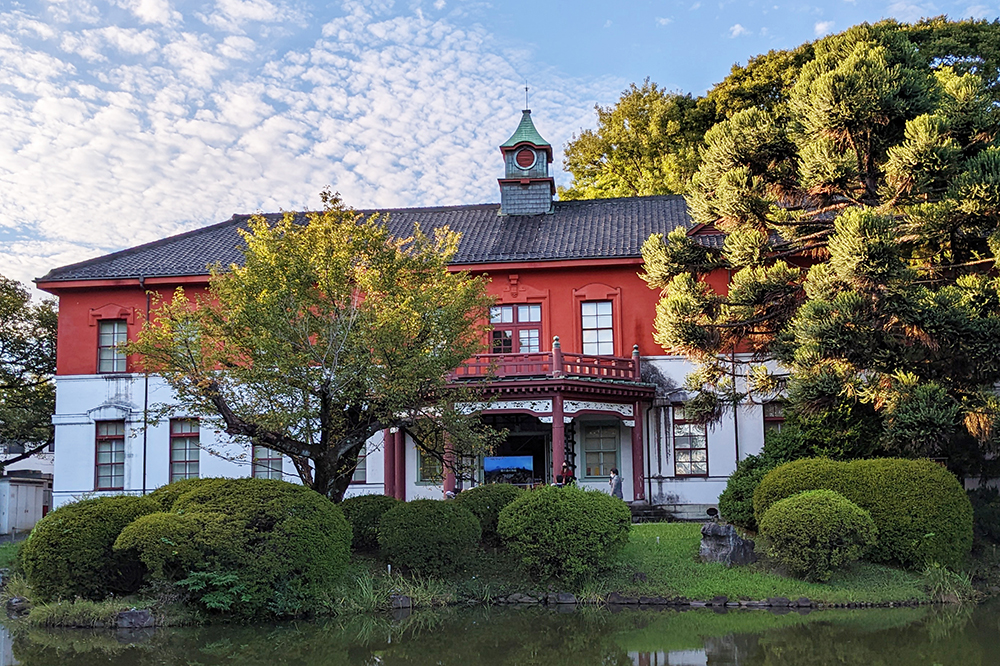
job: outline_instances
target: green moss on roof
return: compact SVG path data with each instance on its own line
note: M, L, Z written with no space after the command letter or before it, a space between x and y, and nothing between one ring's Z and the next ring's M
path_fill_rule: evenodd
M530 116L530 110L524 110L521 120L518 127L508 140L501 144L500 148L505 148L512 147L523 142L527 142L537 146L550 146L549 142L542 138L536 129Z

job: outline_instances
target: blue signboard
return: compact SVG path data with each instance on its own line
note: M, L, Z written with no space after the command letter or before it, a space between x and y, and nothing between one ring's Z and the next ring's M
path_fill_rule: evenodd
M534 482L533 471L533 458L529 456L495 456L484 458L484 482L489 483L507 483L517 485L530 485Z

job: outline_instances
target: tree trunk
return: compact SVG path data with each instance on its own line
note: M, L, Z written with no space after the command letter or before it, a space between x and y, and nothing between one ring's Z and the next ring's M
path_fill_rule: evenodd
M333 447L325 449L322 453L312 458L313 466L313 489L322 494L335 503L341 502L349 486L357 463L358 455L364 443L350 450L340 457L336 457Z

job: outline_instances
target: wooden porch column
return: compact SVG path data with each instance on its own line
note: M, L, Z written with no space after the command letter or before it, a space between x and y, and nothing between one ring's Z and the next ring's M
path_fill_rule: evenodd
M565 461L565 433L563 405L563 396L557 392L553 398L552 417L552 466L553 471L552 482L556 482L556 475L562 474L562 467Z
M405 431L400 428L395 434L395 498L405 501L406 497L406 452Z
M642 402L636 402L633 407L634 413L634 423L631 435L633 479L633 495L635 501L645 501L644 474L644 460L642 408Z
M384 429L383 434L384 477L384 494L390 497L395 497L395 488L396 474L395 470L396 460L395 445L396 441L395 434L389 429Z

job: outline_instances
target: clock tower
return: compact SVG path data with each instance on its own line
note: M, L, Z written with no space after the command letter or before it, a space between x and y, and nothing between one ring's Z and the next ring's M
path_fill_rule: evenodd
M530 115L530 110L524 109L520 123L512 136L499 147L504 157L505 173L503 178L498 179L501 192L501 215L535 215L551 213L553 206L553 197L556 192L554 180L549 174L549 166L553 158L551 145L541 137L535 128Z

